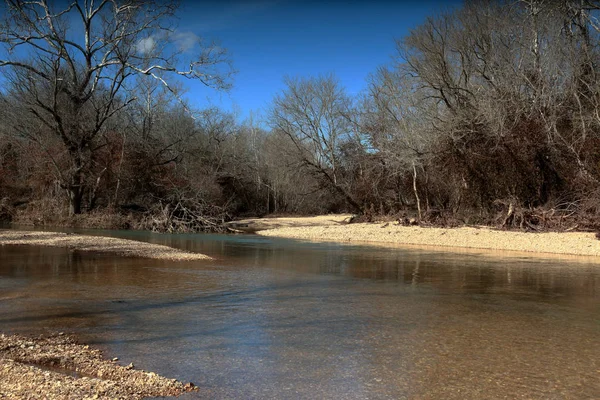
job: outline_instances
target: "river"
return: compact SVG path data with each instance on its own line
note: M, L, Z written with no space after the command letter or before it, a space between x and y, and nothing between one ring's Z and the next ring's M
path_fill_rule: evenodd
M149 241L196 251L215 257L215 261L177 262L122 258L102 254L74 252L59 248L0 246L0 331L24 333L55 331L74 333L88 343L103 349L109 357L119 356L119 362L199 385L201 391L182 398L299 399L468 399L522 398L539 399L600 399L600 263L578 258L535 258L527 255L477 252L460 253L432 250L310 243L248 235L161 235L142 232L92 231L88 232Z

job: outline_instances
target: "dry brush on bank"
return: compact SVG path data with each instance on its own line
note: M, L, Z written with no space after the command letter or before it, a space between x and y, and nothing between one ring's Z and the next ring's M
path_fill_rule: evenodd
M427 222L497 225L528 230L561 229L594 229L600 225L600 37L598 1L509 1L468 2L425 20L398 41L393 61L372 72L359 96L349 94L335 75L290 77L264 117L239 123L234 115L215 108L191 110L154 76L141 73L133 61L150 62L162 59L134 40L127 44L129 56L101 72L73 57L69 46L39 74L26 72L12 59L0 60L4 86L0 88L0 219L27 220L27 215L42 214L31 222L52 225L71 212L92 213L105 210L121 217L136 209L142 228L163 231L223 231L223 221L244 216L288 213L300 215L348 212L394 215L403 212ZM16 38L31 22L26 13L47 2L8 1L22 13L6 13L6 33L0 35L0 42L21 47L33 46L28 37ZM79 0L64 14L48 15L40 27L59 48L67 43L61 35L77 38L63 19L83 6ZM109 12L112 5L132 3L103 2L107 19L134 27L150 15L133 13L126 22ZM132 81L131 90L112 91L92 83L103 78ZM164 14L154 16L168 23L176 4L165 1ZM66 31L48 32L47 22L55 19ZM100 31L94 45L108 51L115 42L104 44ZM57 207L40 208L39 204L49 200ZM217 51L216 65L221 65L223 53ZM194 64L198 72L211 65ZM216 88L229 81L217 79ZM36 58L23 60L31 67ZM210 76L227 78L228 73Z

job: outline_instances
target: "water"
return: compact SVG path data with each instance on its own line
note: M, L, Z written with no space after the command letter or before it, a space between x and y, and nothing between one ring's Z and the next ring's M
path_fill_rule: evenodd
M123 365L133 362L137 367L198 384L202 390L185 398L401 399L600 398L600 265L585 259L566 258L538 259L514 254L464 253L307 243L250 236L200 235L156 235L140 232L93 232L166 244L212 255L216 262L178 262L132 259L38 247L0 247L0 330L7 332L67 331L105 350L108 357L118 356Z

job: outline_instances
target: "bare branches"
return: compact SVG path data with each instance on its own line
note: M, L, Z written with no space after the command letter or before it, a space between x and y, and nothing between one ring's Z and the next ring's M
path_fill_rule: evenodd
M6 0L6 12L0 27L0 44L5 44L6 52L0 56L0 68L17 78L20 84L12 89L31 112L61 139L71 155L73 174L65 184L69 189L74 202L80 202L85 188L82 183L92 156L93 141L103 132L107 122L136 101L136 97L129 89L127 83L135 76L143 76L158 82L177 98L176 82L171 78L182 77L199 80L208 87L222 89L229 88L232 71L225 50L213 44L206 45L199 39L184 49L176 41L177 32L170 23L178 4L174 1L142 0L110 0L94 1L74 0L60 9L53 8L48 0ZM189 57L191 61L182 63L181 56ZM73 212L81 211L78 204Z
M45 0L30 2L19 0L9 0L7 4L7 14L0 37L0 42L7 44L9 52L20 46L25 46L39 56L56 57L68 67L70 80L74 87L68 87L71 95L87 100L98 87L99 83L105 79L111 80L123 69L129 69L134 73L140 73L159 80L168 87L165 73L199 80L207 86L223 89L228 87L232 72L225 50L212 44L205 45L198 41L199 52L195 59L187 63L187 68L179 68L177 56L180 52L175 43L170 43L157 54L153 48L144 47L144 37L154 40L172 40L173 29L163 23L175 12L175 4L170 2L138 1L113 1L105 0L95 7L93 2L75 1L59 12L53 12ZM0 60L0 66L26 68L47 80L52 79L45 71L36 67L27 61L12 58ZM78 41L67 27L71 23L82 27L82 40Z
M274 105L270 114L270 123L272 128L284 134L290 139L304 163L312 168L314 172L321 176L336 191L343 195L351 206L357 210L361 208L352 197L349 190L342 182L343 169L340 151L342 145L353 138L353 131L357 125L352 124L348 116L351 110L351 103L333 75L311 79L286 79L287 90L275 98Z

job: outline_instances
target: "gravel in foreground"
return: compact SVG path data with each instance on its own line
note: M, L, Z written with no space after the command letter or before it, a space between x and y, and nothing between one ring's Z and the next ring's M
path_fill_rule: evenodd
M460 228L429 228L414 226L403 226L396 223L358 223L342 225L285 227L260 231L259 235L291 238L315 241L330 241L346 243L375 243L391 245L441 246L448 247L497 250L587 256L600 256L600 240L596 239L594 233L584 232L554 232L534 233L496 230L485 228L464 227Z
M73 250L103 252L129 257L136 257L171 260L210 260L211 257L198 253L189 252L161 245L124 239L54 232L22 231L5 230L0 232L0 245L32 245L62 247L66 247Z
M101 352L86 345L77 344L73 338L60 334L51 336L32 338L16 335L2 335L0 337L0 399L48 399L52 400L91 399L140 399L151 396L176 396L186 392L198 390L192 383L184 384L178 381L160 376L154 373L135 369L133 365L123 366L118 365L117 360L111 361L103 359Z

